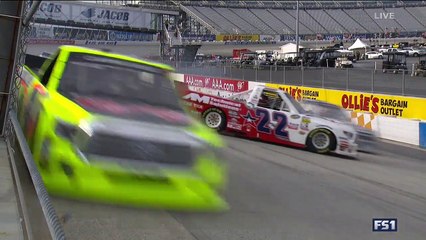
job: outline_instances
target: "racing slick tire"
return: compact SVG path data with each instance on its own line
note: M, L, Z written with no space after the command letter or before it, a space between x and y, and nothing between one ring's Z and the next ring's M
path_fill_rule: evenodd
M220 131L225 129L226 127L226 116L224 112L220 109L216 108L210 108L203 112L202 117L204 121L204 122L209 128L214 129Z
M315 129L311 131L308 135L307 140L307 149L312 152L323 154L329 153L329 152L334 150L336 147L336 139L334 135L330 130L322 128L318 129Z

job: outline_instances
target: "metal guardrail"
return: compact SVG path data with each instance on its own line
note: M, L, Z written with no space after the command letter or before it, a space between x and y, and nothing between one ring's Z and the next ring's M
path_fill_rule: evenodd
M52 239L55 240L65 240L65 235L61 223L51 202L48 194L40 174L34 161L31 152L27 143L25 137L18 120L16 113L13 109L8 115L14 134L16 140L20 149L26 165L28 169L34 188L44 216ZM28 224L28 214L31 214L29 210L23 209L24 220L26 220L26 224ZM11 146L13 145L10 138L6 138L6 140L10 153L14 151ZM26 226L28 230L27 231L27 239L32 239L31 234L31 226ZM24 199L20 199L21 201ZM18 190L19 192L19 185Z
M408 72L400 72L396 74L391 72L383 73L381 67L373 64L368 67L358 67L341 69L332 67L307 67L293 66L265 65L259 66L234 64L230 62L214 63L205 63L201 64L181 62L165 62L176 68L177 72L185 74L190 74L223 78L239 79L249 81L272 83L300 86L343 90L385 94L414 96L421 97L426 97L426 77L414 76L412 72L414 68L408 65Z

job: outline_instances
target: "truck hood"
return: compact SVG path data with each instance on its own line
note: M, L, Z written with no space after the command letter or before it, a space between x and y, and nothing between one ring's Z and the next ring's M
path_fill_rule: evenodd
M199 146L203 141L190 132L186 127L167 124L163 124L158 122L155 123L146 121L137 121L129 119L125 119L96 114L87 122L82 122L81 126L90 133L101 133L120 138L133 139L148 140L152 142L160 142L183 145L194 146Z
M184 111L174 110L172 109L144 104L139 104L115 101L114 99L87 97L77 97L72 100L86 111L102 116L107 116L136 121L143 122L179 126L189 126L191 120Z
M354 132L357 131L353 123L349 122L342 121L332 118L330 118L324 117L318 114L310 114L312 113L305 115L311 117L314 121L321 125L325 125L329 126L332 124L330 123L338 124L338 125L340 129Z

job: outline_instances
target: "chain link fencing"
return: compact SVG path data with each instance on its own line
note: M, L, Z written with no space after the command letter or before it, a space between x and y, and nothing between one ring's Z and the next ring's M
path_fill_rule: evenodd
M178 63L174 62L164 62L170 65L174 66L179 73L236 79L240 79L250 81L292 85L343 90L385 94L413 96L420 97L426 97L426 77L422 76L414 76L412 67L408 67L408 71L394 73L393 71L384 73L380 67L374 64L367 67L359 67L349 68L284 66L274 65L259 65L261 66L246 65L225 61L227 62L210 62L196 63L182 62Z

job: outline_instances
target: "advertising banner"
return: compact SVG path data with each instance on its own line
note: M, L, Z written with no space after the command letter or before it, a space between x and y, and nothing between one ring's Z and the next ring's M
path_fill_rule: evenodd
M259 41L260 37L259 35L241 35L233 34L231 35L216 35L216 41Z
M195 75L186 75L185 73L184 78L184 83L188 84L190 86L199 87L203 88L214 89L232 92L237 92L235 93L242 92L248 90L248 82L243 80L225 79L221 78L201 76Z
M325 40L334 41L339 40L343 40L343 35L341 34L327 34L323 36Z
M305 98L318 99L316 100L325 101L340 106L345 109L357 112L369 112L376 115L379 115L412 119L426 120L426 111L424 111L424 106L426 106L426 99L421 98L397 96L378 94L354 92L315 88L308 88L304 87L274 84L266 84L266 86L283 89L292 94L296 99Z
M324 89L314 88L300 86L296 86L277 84L271 84L267 83L266 85L267 87L276 88L283 90L289 93L294 98L298 100L305 99L321 100L325 99L326 95L326 93Z
M104 30L87 29L79 28L54 27L53 28L53 34L55 39L63 39L84 40L95 40L104 41L108 40L108 31Z
M127 26L135 28L151 28L151 22L152 18L151 13L131 9L122 7L101 7L94 4L89 4L74 2L50 1L43 1L40 5L34 16L37 19L42 19L46 20L50 19L54 20L67 21L71 20L78 23L109 24L115 26L119 26L123 27Z
M109 31L109 40L112 41L152 41L154 37L154 34L145 33L135 32L131 32L113 31Z
M29 39L28 42L28 44L38 44L55 45L75 45L75 41L73 40L69 40L51 39Z
M51 26L39 25L33 25L31 29L31 36L32 38L49 39L53 38L54 34L53 33L53 29Z
M87 45L117 45L117 41L99 41L87 40L82 44Z
M280 40L280 35L260 35L260 41L275 42L281 41Z
M216 39L216 35L205 34L203 35L189 34L189 35L182 36L183 40L193 41L215 41Z

